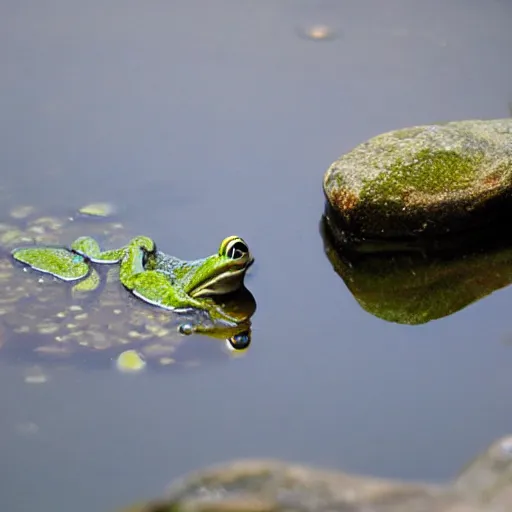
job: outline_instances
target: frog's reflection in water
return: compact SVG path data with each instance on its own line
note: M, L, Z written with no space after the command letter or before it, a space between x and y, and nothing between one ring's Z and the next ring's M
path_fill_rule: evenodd
M128 292L119 279L119 265L91 265L94 286L78 287L74 281L66 282L38 269L40 265L28 265L7 256L1 260L5 263L4 289L6 293L3 304L6 314L0 316L1 339L3 344L0 356L20 363L55 363L75 366L98 367L108 365L127 352L133 355L134 351L148 363L139 367L156 366L160 368L201 364L204 359L217 359L223 353L231 356L245 354L251 343L251 318L257 308L253 294L244 286L242 279L238 291L201 297L201 305L210 306L203 308L185 308L180 312L153 304ZM223 340L222 351L217 343L201 343L200 338Z
M179 324L178 331L182 334L186 335L195 334L200 334L220 339L224 339L226 343L226 347L229 352L241 353L247 350L251 343L251 318L256 310L256 301L252 293L244 286L238 290L223 296L217 296L211 299L217 306L231 318L235 322L226 322L218 318L213 318L204 311L195 311L193 320Z

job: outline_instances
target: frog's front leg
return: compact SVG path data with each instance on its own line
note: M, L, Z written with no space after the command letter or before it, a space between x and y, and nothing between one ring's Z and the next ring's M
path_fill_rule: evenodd
M176 310L192 308L201 308L202 304L201 302L189 296L171 285L166 275L157 271L143 271L139 273L128 275L123 273L121 277L121 283L127 288L136 296L147 302L165 309Z
M166 275L158 271L144 269L145 256L155 250L154 242L146 237L137 237L131 241L121 261L120 274L121 283L136 296L148 303L168 310L185 310L193 308L205 310L209 312L213 318L221 320L228 324L236 324L236 320L226 314L222 309L212 302L193 298L180 289L173 286Z
M121 257L120 276L121 281L127 288L131 289L130 286L131 278L135 275L145 271L144 265L146 256L155 252L156 248L154 241L150 238L145 236L139 236L132 239L127 246L123 248Z
M201 303L179 290L173 287L166 275L158 271L148 270L144 270L144 261L147 253L153 251L153 246L150 239L140 237L137 244L135 238L129 245L122 259L120 269L120 280L122 284L136 296L147 302L166 309L175 309L182 308L199 307Z
M124 285L136 296L146 302L164 309L173 310L177 312L182 312L193 308L206 311L211 316L212 320L220 321L228 326L233 326L237 325L237 320L229 315L219 306L212 301L204 300L199 300L190 296L178 288L173 287L166 275L158 271L150 270L131 275L128 279L121 279Z
M140 236L131 240L123 255L120 268L120 280L122 284L136 296L149 303L168 309L173 309L183 307L196 307L199 303L184 293L174 288L165 275L157 271L145 270L144 265L146 256L155 251L155 244L151 238Z
M118 249L105 251L101 251L98 242L91 237L84 236L77 239L71 244L71 249L75 252L84 256L94 263L107 264L112 264L119 263L125 251L125 247Z

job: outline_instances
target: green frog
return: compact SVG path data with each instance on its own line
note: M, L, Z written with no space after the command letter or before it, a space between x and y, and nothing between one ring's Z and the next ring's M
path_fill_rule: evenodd
M190 298L210 307L198 309L190 303L173 310L155 306L127 291L121 282L121 259L127 247L131 247L123 265L123 272L142 258L144 271L157 269L172 274L167 263L177 260L151 248L155 243L147 241L132 246L126 241L134 239L134 234L124 226L116 213L96 213L97 209L86 208L50 211L22 204L14 208L0 223L0 357L23 364L70 365L81 367L106 367L121 357L133 362L134 351L141 356L150 368L169 370L175 367L194 367L220 357L230 359L243 355L251 344L251 318L256 309L255 299L243 284L244 271L231 281L228 276L237 276L236 264L227 260L224 268L219 253L198 262L196 274L192 270L192 262L183 262L195 279L185 288L185 276L176 274ZM227 240L222 254L238 259L240 246ZM203 274L213 278L199 283L199 267L211 270ZM141 297L144 292L149 300L148 286L138 278ZM99 246L121 248L114 251L101 251ZM233 287L240 286L234 293L224 294Z
M217 253L202 259L187 261L166 254L158 250L154 241L147 236L136 236L126 245L118 249L101 251L99 244L93 237L80 237L73 242L70 249L50 246L15 248L12 252L14 259L30 266L34 269L54 276L65 281L75 281L87 277L91 271L88 262L99 264L120 264L119 278L122 284L137 297L153 305L178 312L188 311L193 308L206 310L214 319L236 325L236 319L229 316L211 297L219 295L226 295L240 289L243 285L246 272L254 260L245 241L237 236L229 236L222 241Z

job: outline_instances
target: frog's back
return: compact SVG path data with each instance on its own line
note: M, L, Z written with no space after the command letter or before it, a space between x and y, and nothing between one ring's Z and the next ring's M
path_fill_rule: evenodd
M161 251L157 251L152 261L146 265L146 269L151 270L156 270L167 275L172 282L178 279L188 272L199 266L204 260L186 261L165 253Z

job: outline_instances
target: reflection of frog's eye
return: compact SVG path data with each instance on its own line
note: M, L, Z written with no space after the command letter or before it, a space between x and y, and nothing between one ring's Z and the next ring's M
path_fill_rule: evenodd
M235 236L231 236L223 240L219 250L219 254L226 257L234 260L247 257L249 253L249 249L246 243L240 238Z
M194 332L194 328L192 324L188 323L183 323L185 324L180 324L177 329L179 333L185 335L189 335L193 333Z
M248 348L251 342L250 332L246 331L235 335L227 339L227 345L230 350L239 351L244 350Z

